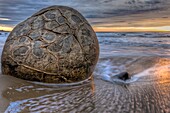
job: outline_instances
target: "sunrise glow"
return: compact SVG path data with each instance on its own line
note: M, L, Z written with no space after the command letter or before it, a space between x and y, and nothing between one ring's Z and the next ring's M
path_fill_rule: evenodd
M153 27L98 27L92 26L95 32L170 32L170 26ZM0 26L0 30L7 31L12 31L13 29L13 27L7 26Z
M169 32L170 30L170 26L163 26L161 27L93 27L93 29L97 32Z
M12 31L13 27L7 26L0 26L0 30L5 31Z

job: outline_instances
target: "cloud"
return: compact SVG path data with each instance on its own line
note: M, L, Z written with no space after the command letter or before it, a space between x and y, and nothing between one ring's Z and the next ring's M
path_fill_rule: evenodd
M12 1L6 0L0 0L0 18L7 18L12 20L10 21L0 21L1 24L14 24L14 25L22 21L30 16L34 13L41 9L41 8L46 7L48 6L47 1L43 0L10 0Z
M51 5L64 5L72 7L76 9L84 15L92 24L93 25L99 25L117 23L127 23L132 23L137 20L141 20L140 21L144 18L150 19L157 18L169 18L170 16L167 14L170 12L169 7L169 0L66 0L16 0L0 0L0 18L6 18L7 20L0 19L0 24L15 25L20 22L27 18L36 12L45 7L47 7ZM130 19L128 18L131 17ZM129 24L132 25L134 24Z

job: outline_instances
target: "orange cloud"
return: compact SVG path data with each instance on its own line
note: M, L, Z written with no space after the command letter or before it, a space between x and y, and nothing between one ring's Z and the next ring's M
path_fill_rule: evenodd
M12 31L13 27L5 26L0 26L0 30L7 31Z
M97 32L166 32L170 31L170 26L163 26L161 27L93 27L93 29Z
M170 32L170 26L166 26L154 27L110 27L96 26L92 26L95 32ZM0 25L0 30L7 31L11 31L13 30L13 26L10 26Z

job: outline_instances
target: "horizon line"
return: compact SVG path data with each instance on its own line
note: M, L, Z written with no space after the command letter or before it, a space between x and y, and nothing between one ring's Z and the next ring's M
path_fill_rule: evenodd
M154 27L98 27L92 26L93 30L96 32L104 32L102 33L107 32L170 32L170 26L166 26ZM0 26L0 31L9 32L11 32L15 27L4 26Z

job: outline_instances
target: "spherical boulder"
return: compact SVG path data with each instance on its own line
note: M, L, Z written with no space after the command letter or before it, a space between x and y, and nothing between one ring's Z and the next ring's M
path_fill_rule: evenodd
M6 75L10 75L27 80L43 82L50 83L72 83L82 81L90 77L91 76L97 62L99 53L99 47L97 38L95 33L92 28L87 21L79 12L74 9L64 6L52 6L41 10L33 15L29 18L17 25L10 34L7 39L3 50L1 59L2 65L2 73Z

